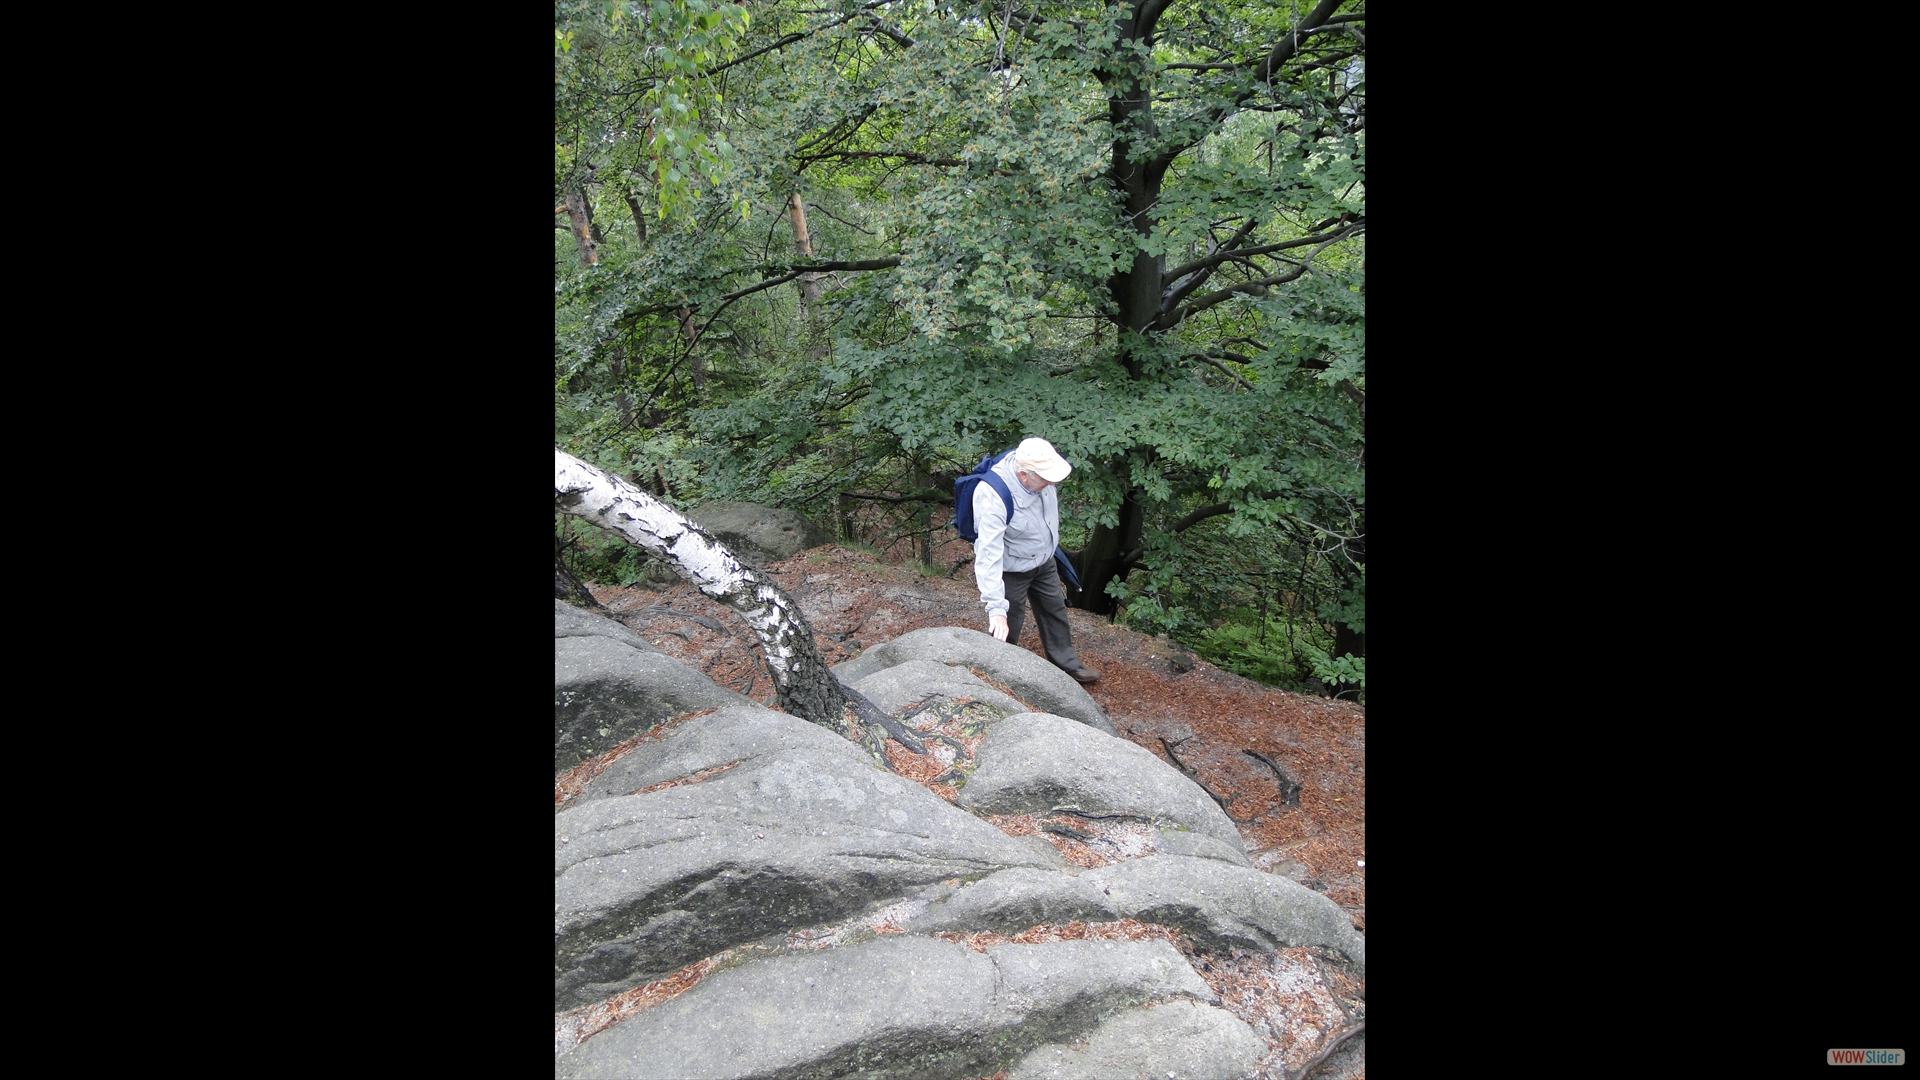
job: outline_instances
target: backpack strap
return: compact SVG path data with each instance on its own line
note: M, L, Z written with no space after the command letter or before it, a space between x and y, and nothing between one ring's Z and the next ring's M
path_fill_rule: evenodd
M982 478L1001 496L1005 509L1006 520L1010 525L1013 514L1013 500L1010 492L1003 479L993 472L991 466Z

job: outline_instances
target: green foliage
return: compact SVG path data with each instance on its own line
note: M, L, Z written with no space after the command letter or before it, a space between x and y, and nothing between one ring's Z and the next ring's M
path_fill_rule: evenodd
M1144 580L1130 583L1128 579L1116 579L1110 582L1107 591L1125 606L1122 624L1145 633L1155 635L1176 636L1189 625L1189 610L1175 600L1178 582L1173 568L1157 567L1152 571L1136 576Z
M1293 9L1236 0L1184 0L1165 9L1151 47L1121 40L1106 4L1048 0L1019 8L1007 33L1004 7L908 0L876 7L768 1L744 8L698 0L556 4L556 189L586 192L599 229L598 266L583 268L566 233L556 235L555 442L686 506L721 497L785 505L826 521L840 492L899 493L935 486L1028 434L1050 438L1076 467L1062 494L1063 542L1073 551L1138 524L1135 561L1106 587L1133 625L1215 652L1263 678L1303 681L1317 669L1305 648L1335 649L1327 624L1364 633L1365 231L1308 241L1365 216L1365 153L1363 37L1338 28L1308 40L1315 59L1257 83L1250 71L1300 14ZM1221 264L1191 297L1216 296L1173 326L1123 332L1117 287L1143 254L1167 272L1206 257L1243 230L1246 246L1302 245ZM797 257L785 202L800 195L816 260L899 260L891 268L824 275L817 307L803 310L798 282L757 289L789 273ZM1118 144L1133 156L1173 153L1151 205L1133 216L1113 167ZM924 527L926 506L870 503L905 533ZM1117 94L1153 104L1115 124ZM1364 0L1341 7L1363 32ZM1342 678L1364 670L1321 664Z
M1360 635L1365 633L1365 571L1362 565L1351 579L1343 580L1334 595L1319 605L1317 611L1323 620L1344 624Z
M599 160L652 176L658 217L665 218L691 205L705 191L720 191L732 180L735 150L724 134L711 128L725 99L706 73L735 48L750 26L748 11L739 5L707 0L647 0L643 2L557 0L556 7L556 176L566 178L597 170ZM744 193L734 203L744 217L751 209Z
M1303 645L1302 649L1311 660L1314 674L1328 685L1351 684L1365 690L1364 659L1348 654L1335 658L1330 656L1324 651L1309 645Z
M1271 686L1297 690L1304 676L1300 656L1312 646L1302 645L1297 649L1289 643L1286 627L1269 618L1264 636L1258 627L1240 621L1207 629L1185 641L1198 655L1224 669Z

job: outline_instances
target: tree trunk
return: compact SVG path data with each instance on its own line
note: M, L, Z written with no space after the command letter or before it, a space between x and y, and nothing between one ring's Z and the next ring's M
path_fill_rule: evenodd
M555 597L577 606L603 611L606 609L591 595L589 590L564 566L561 556L564 544L557 536L555 542Z
M1109 278L1108 286L1115 306L1116 340L1120 360L1132 380L1144 377L1144 364L1135 347L1160 315L1164 258L1136 250L1129 270ZM1124 575L1123 557L1142 545L1144 515L1143 492L1131 486L1125 491L1116 527L1096 526L1081 556L1084 607L1094 613L1111 616L1117 605L1104 589L1111 580ZM1135 132L1143 143L1157 135L1147 88L1152 44L1154 14L1142 21L1138 9L1144 5L1123 7L1125 14L1115 25L1121 40L1137 42L1145 48L1140 57L1116 47L1114 57L1127 57L1128 70L1108 74L1109 118L1116 131ZM1168 163L1145 152L1136 154L1128 137L1116 137L1112 145L1109 179L1123 197L1124 211L1138 234L1145 238L1153 229L1152 215ZM1134 452L1154 456L1151 447L1138 447ZM1129 468L1124 458L1117 468Z
M932 525L933 503L920 503L911 518L912 527L916 534L917 550L917 560L921 566L932 567ZM917 459L910 461L912 487L917 491L932 488L932 477L930 469Z
M641 489L556 449L556 508L616 532L664 561L708 596L734 609L753 629L761 642L782 709L850 738L878 754L877 740L864 726L847 719L848 697L815 648L812 632L796 602L768 576L742 563L703 529Z
M835 504L841 539L850 543L859 541L853 514L853 501L843 492L838 492L836 496Z
M627 360L626 349L617 343L612 349L611 368L615 387L614 402L622 431L636 422L631 398L626 389L626 370Z
M1357 633L1344 623L1335 622L1334 627L1335 645L1331 655L1337 657L1350 654L1359 657L1365 657L1365 633Z
M1109 97L1109 119L1114 131L1108 179L1121 199L1121 211L1142 239L1153 233L1155 211L1167 171L1185 147L1155 150L1163 142L1152 111L1155 26L1169 4L1155 0L1121 0L1113 26L1117 39L1099 76ZM1154 329L1168 312L1164 255L1150 255L1136 247L1130 267L1107 280L1115 311L1117 357L1134 381L1146 376L1142 347L1148 337L1167 334L1171 327ZM1142 546L1145 492L1131 486L1125 491L1116 527L1096 526L1081 556L1087 610L1111 616L1116 604L1104 591L1107 582L1126 573L1125 556ZM1300 22L1303 27L1320 26L1340 4L1335 0L1323 0ZM1260 66L1262 80L1271 76L1271 67L1294 53L1283 41ZM1151 446L1138 446L1129 451L1151 463L1155 457ZM1127 470L1131 464L1124 458L1110 468Z
M681 331L687 342L689 373L696 391L704 391L706 384L706 372L703 358L698 352L699 330L695 327L693 311L690 307L682 306L677 311Z
M622 192L623 199L630 208L641 245L646 245L648 235L646 221L646 215L637 197L631 190L627 189Z
M1334 627L1335 645L1332 655L1336 657L1349 654L1359 657L1365 657L1366 641L1364 632L1357 632L1345 623L1335 622ZM1343 586L1350 588L1358 572L1349 568L1345 561L1335 558L1331 564L1340 577ZM1349 552L1356 563L1365 564L1364 542L1355 542L1349 545ZM1357 530L1364 532L1364 516Z
M1110 616L1115 613L1116 601L1104 591L1110 581L1125 574L1124 555L1141 546L1143 536L1144 510L1138 490L1130 488L1124 496L1117 525L1113 527L1101 525L1095 527L1086 546L1081 550L1076 568L1083 585L1082 607L1093 613Z
M593 235L594 229L587 208L587 202L583 191L578 188L571 188L564 193L564 204L572 227L572 231L583 265L590 267L598 263L597 244Z
M821 328L815 325L815 309L820 299L819 273L804 273L798 280L801 297L800 313L803 325L803 336L809 341L809 359L817 361L824 355ZM797 251L805 259L812 260L814 257L803 204L797 192L789 195L788 209Z

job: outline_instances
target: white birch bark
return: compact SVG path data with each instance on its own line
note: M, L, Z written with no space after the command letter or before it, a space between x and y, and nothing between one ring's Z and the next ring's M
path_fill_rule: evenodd
M815 649L812 633L796 602L768 576L743 563L695 523L637 486L555 449L556 509L600 524L666 561L702 592L738 612L758 636L782 709L878 750L877 739L861 724L850 724L845 714L846 698L837 680Z

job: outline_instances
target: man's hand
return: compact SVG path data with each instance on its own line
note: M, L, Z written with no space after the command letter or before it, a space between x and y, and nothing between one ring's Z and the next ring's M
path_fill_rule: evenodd
M1006 641L1008 634L1008 621L1004 615L994 615L989 617L989 631L997 640Z

